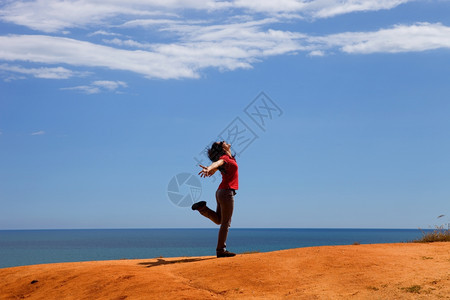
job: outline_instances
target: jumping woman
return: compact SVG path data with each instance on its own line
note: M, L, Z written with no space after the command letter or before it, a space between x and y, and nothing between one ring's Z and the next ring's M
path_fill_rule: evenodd
M202 177L208 177L213 175L218 169L222 175L222 181L215 194L217 203L216 212L207 207L205 201L198 202L192 205L192 210L198 210L200 214L208 218L216 224L220 226L216 251L217 257L231 257L237 255L226 250L226 241L231 221L234 205L234 197L238 188L238 166L236 161L230 150L231 145L224 141L212 143L212 147L208 149L208 157L213 163L207 167L200 165L202 169L198 174Z

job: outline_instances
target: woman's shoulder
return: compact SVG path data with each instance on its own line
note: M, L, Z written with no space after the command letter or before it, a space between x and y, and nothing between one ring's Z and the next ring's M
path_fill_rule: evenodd
M223 154L219 159L221 159L225 161L225 162L229 161L233 161L236 162L236 160L234 156L231 156L227 154Z
M225 161L229 160L229 156L226 154L224 154L220 156L219 159L221 159Z

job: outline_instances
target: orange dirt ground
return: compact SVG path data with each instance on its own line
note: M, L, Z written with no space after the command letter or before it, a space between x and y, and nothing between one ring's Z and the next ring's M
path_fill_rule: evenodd
M199 299L450 299L450 243L436 243L424 244L406 243L404 244L383 244L315 247L294 249L265 253L242 254L232 258L198 257L164 258L48 264L0 269L0 299Z

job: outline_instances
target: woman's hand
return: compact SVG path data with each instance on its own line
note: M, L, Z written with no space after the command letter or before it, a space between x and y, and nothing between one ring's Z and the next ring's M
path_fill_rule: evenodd
M218 169L214 169L212 170L208 168L210 167L206 167L202 165L198 165L203 169L198 173L202 178L203 176L203 178L212 176L217 170Z
M202 166L204 165L198 165L203 169L197 174L201 176L199 177L204 177L202 178L209 176L209 172L208 167Z
M199 165L202 169L198 174L202 177L209 177L213 175L218 169L218 168L224 164L224 163L223 159L219 159L219 160L211 164L210 166L206 167L202 165L199 164Z

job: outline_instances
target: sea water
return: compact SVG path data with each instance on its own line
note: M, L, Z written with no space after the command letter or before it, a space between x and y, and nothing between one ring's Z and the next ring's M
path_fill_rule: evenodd
M215 255L218 229L84 229L82 230L0 230L0 268L35 264L82 261L166 257L195 256ZM406 242L422 237L422 231L417 229L239 229L231 228L229 234L227 244L229 250L238 253L258 251L265 252L293 248L328 245L348 245L356 242L361 244Z

